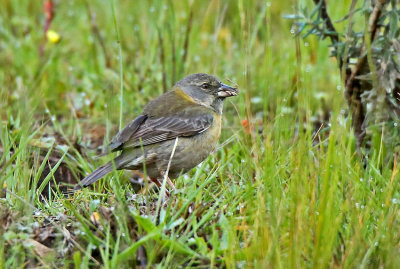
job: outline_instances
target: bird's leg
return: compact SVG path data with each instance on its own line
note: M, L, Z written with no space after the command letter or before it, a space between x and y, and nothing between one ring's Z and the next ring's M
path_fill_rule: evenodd
M154 178L151 178L149 177L150 180L154 185L144 186L140 192L144 194L148 191L152 189L152 187L154 187L155 184L159 190L160 188L161 190L161 185L160 181Z
M161 190L162 186L162 184L159 180L155 178L154 180L154 178L150 178L151 181L156 184L159 189ZM170 191L166 190L166 195L169 199L170 195L169 192Z
M170 179L171 178L167 177L167 183L171 188L172 190L176 190L176 189L173 183Z
M173 183L168 176L166 179L167 184L169 185L172 190L176 190L176 189ZM163 178L165 177L165 172L160 172Z
M161 188L162 185L160 181L156 178L150 178L151 181L157 185L157 187Z

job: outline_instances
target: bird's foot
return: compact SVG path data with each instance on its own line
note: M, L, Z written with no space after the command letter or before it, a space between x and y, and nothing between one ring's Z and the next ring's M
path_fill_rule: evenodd
M166 180L167 183L174 192L176 189L173 183L167 175ZM165 172L161 172L162 178L165 178Z

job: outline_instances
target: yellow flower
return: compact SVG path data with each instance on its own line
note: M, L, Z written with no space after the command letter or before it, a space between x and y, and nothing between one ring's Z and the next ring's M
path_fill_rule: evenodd
M49 41L50 42L54 44L59 42L61 38L59 34L55 31L51 30L48 30L46 34L46 36Z

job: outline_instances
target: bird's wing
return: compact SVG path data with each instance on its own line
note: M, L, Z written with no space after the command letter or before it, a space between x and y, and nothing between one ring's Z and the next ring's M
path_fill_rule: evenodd
M115 136L113 138L110 143L109 147L111 151L117 151L121 149L123 144L127 141L132 137L147 118L147 116L145 115L140 115L132 121Z
M111 150L113 151L144 146L184 136L192 136L203 132L209 128L213 121L213 113L200 106L195 106L184 110L179 114L157 117L144 115L137 118L132 122L118 134L113 139L110 146Z

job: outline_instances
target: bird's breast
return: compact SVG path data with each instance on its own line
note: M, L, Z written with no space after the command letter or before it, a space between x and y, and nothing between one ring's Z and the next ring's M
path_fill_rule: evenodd
M208 155L211 151L215 150L217 143L220 137L221 131L221 115L215 113L212 125L205 131L204 132L199 134L194 137L194 146L199 148L200 149L204 149L205 151L209 150Z
M221 116L215 113L213 122L209 128L203 132L194 136L188 137L180 137L178 141L178 145L175 153L173 158L171 167L178 173L182 171L185 173L206 159L216 148L221 132Z

